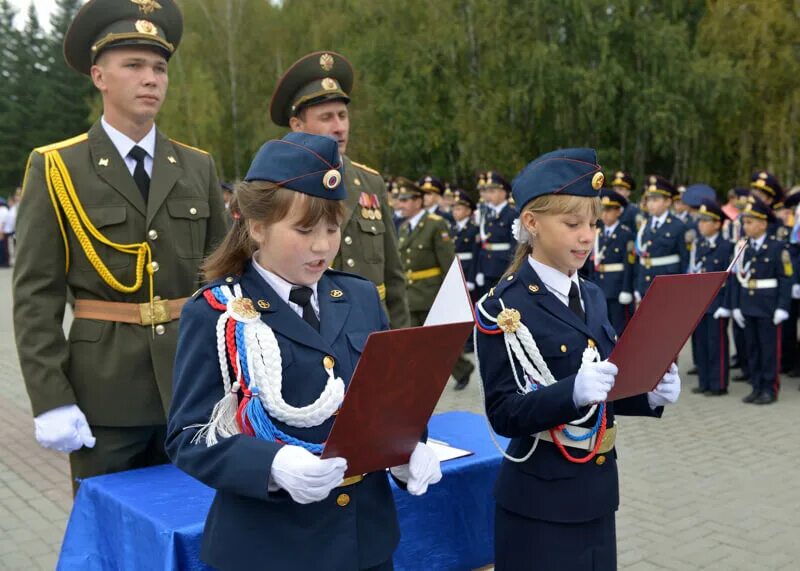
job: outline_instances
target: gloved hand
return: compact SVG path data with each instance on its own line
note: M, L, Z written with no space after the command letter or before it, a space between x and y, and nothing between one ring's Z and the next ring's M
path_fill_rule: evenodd
M621 292L618 297L618 302L622 305L627 305L633 302L634 300L633 295L629 292Z
M474 291L476 286L475 283L467 281L466 284L469 292Z
M43 447L66 453L70 453L84 446L90 448L94 447L96 440L92 433L84 414L76 404L62 406L45 412L34 418L36 440Z
M305 449L294 445L285 445L276 454L273 460L271 470L271 476L277 486L287 491L295 502L302 504L307 504L325 499L335 487L342 483L347 466L346 459L338 457L326 459L321 459Z
M485 285L485 275L482 273L477 273L475 277L475 282L477 286L482 287Z
M639 303L641 303L642 297L641 293L635 290L633 294L635 302L638 306Z
M721 307L719 307L714 313L712 317L713 317L713 319L717 320L721 318L730 318L731 314L731 310Z
M390 468L390 470L395 477L407 484L407 489L409 493L416 496L423 495L427 490L429 485L438 483L442 477L440 462L433 449L426 444L421 442L416 445L407 464Z
M795 284L792 286L791 295L792 299L800 299L800 284Z
M618 372L617 366L607 360L599 362L584 363L579 370L574 381L573 394L573 402L578 409L586 406L604 401L608 393L614 385L615 377Z
M732 316L734 320L738 327L743 329L745 326L745 319L740 309L737 308L732 310Z
M669 404L675 403L678 399L681 387L681 383L676 363L672 363L668 371L662 378L654 390L647 393L648 401L652 409Z
M788 312L782 309L776 309L773 316L773 322L775 326L780 325L782 322L787 320L789 316Z

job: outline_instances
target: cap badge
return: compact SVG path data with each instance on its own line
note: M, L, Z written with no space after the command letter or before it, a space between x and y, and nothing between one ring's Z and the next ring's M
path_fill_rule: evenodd
M334 90L338 88L337 82L331 78L327 77L322 79L321 84L322 88L329 91Z
M765 172L760 172L759 174L759 178L763 180L765 180L768 178L768 174Z
M138 6L141 12L145 14L149 14L163 7L155 0L129 0Z
M615 176L617 179L621 179L624 177L624 173L621 171L617 171L615 175Z
M333 56L327 53L323 53L320 57L319 63L321 68L325 71L328 72L333 68L335 61Z
M591 182L593 189L598 190L603 186L604 182L604 176L602 172L598 172L594 174Z
M135 23L135 27L137 32L149 35L157 36L158 32L156 26L151 22L147 20L137 20Z
M654 185L657 183L657 179L655 176L651 176L649 179L649 183L652 185Z
M338 170L332 169L327 171L323 177L323 184L326 188L330 189L334 189L338 187L341 182L341 176Z
M497 324L504 333L514 333L519 329L521 322L521 316L518 310L511 308L506 308L499 313L497 317Z

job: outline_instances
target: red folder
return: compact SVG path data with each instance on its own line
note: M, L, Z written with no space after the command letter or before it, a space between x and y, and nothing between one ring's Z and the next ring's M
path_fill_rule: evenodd
M712 272L699 274L656 276L645 296L608 359L620 369L614 385L606 400L611 401L649 392L654 389L702 318L704 313L724 284L730 272Z
M424 326L390 331L377 332L370 335L347 390L344 400L330 433L321 457L344 457L348 463L347 477L379 470L406 463L423 433L450 375L452 369L473 327L471 304L460 266L456 258L447 274Z

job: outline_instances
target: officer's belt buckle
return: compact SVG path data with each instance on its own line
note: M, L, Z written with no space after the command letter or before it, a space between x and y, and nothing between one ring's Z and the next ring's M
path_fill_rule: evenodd
M644 264L646 269L650 269L652 266L652 262L650 258L648 256L646 259L645 257Z
M355 475L344 479L340 485L336 486L339 488L351 486L360 483L364 479L364 475Z
M750 279L748 283L748 289L753 290L753 289L757 289L757 283L756 279Z
M617 427L615 424L613 427L607 428L603 436L600 446L598 450L598 454L606 454L614 448L616 439L617 431ZM596 443L595 436L592 440Z
M155 300L152 303L148 302L139 303L140 322L142 326L147 326L167 323L171 321L170 313L168 304L168 300Z

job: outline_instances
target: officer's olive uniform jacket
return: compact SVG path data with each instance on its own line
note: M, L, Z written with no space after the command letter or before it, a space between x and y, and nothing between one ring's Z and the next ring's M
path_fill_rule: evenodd
M431 307L446 274L455 256L454 244L449 234L450 230L449 224L440 216L426 213L409 233L409 222L401 224L399 246L407 278L408 304L410 311L428 311ZM418 272L435 268L442 270L440 275L423 279L416 279L408 274L411 272Z
M340 250L332 265L334 269L355 273L373 282L376 286L385 285L385 304L388 310L391 327L396 329L409 326L409 320L405 284L400 260L397 250L397 238L393 226L393 211L389 206L382 177L375 171L353 162L344 156L344 180L347 191L346 208L347 206L346 222L342 228L342 238ZM380 204L381 219L370 219L362 215L362 208L358 203L362 192L371 196L376 195Z
M34 416L66 404L78 403L92 425L131 426L164 424L171 397L171 383L179 320L166 323L162 334L157 334L148 326L75 318L66 340L61 326L68 291L77 299L129 302L148 302L149 290L146 270L141 288L133 294L120 293L106 284L92 266L65 219L69 250L67 272L64 243L44 177L44 148L33 151L19 209L17 259L14 272L14 324L19 357ZM144 200L122 158L98 121L86 135L56 145L71 177L79 200L90 220L104 236L115 243L128 244L148 241L158 266L154 276L154 295L166 299L188 297L199 287L198 265L225 235L224 206L213 160L208 154L171 141L158 131L148 202ZM91 240L100 258L120 282L128 286L135 282L136 257Z

